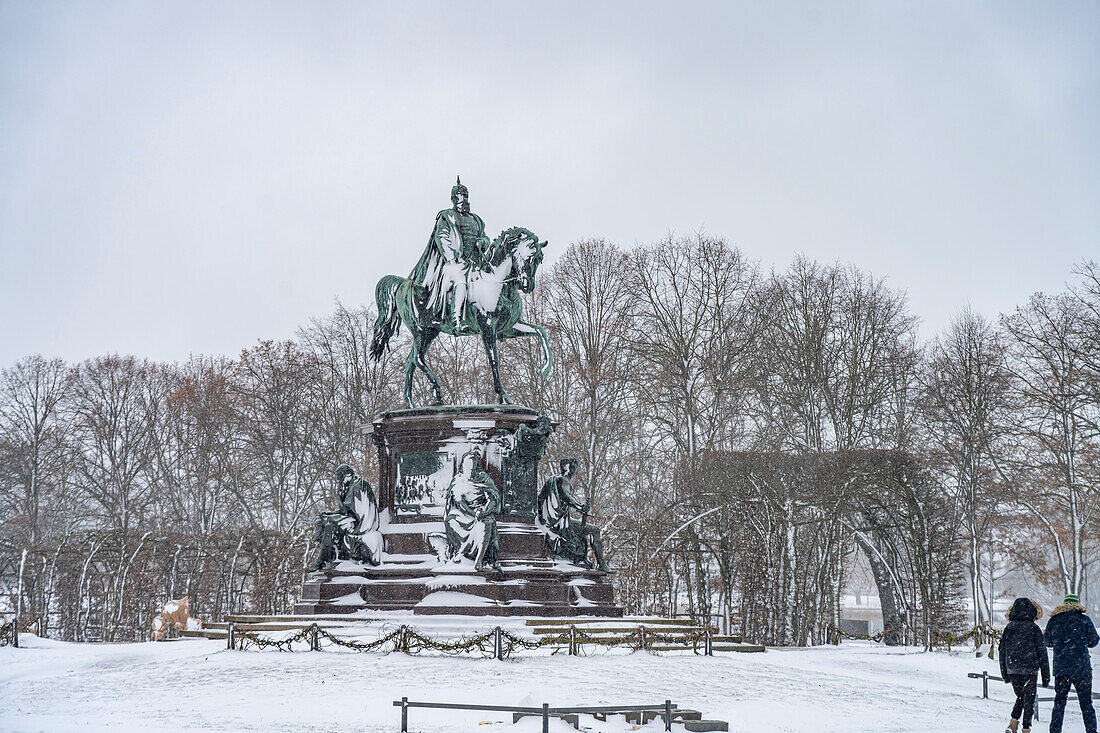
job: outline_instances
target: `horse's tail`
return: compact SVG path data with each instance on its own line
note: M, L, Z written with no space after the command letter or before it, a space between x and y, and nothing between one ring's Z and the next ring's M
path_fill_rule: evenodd
M370 347L370 356L377 361L382 357L392 336L397 332L401 322L397 306L397 291L404 279L393 275L386 275L376 285L376 301L378 312Z

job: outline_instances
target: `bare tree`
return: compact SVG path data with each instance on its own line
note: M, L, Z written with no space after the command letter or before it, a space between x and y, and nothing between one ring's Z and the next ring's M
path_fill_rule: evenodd
M1072 296L1080 305L1078 328L1072 343L1077 357L1082 366L1082 378L1085 396L1077 417L1093 436L1100 432L1100 263L1088 260L1074 270L1081 277L1081 283L1071 289Z
M943 334L930 345L923 380L922 411L929 425L928 438L944 458L947 474L955 489L967 537L969 582L974 625L978 626L985 620L992 621L991 598L982 604L983 587L981 553L992 550L990 545L999 502L994 461L1007 426L1011 376L1008 372L1003 345L998 333L982 316L967 308L953 319Z
M544 312L559 348L560 370L569 375L568 403L560 409L564 425L559 429L565 445L557 447L581 458L585 471L580 483L599 515L608 489L604 479L616 473L634 416L631 409L630 348L634 335L635 299L628 276L629 260L620 250L601 240L586 240L571 246L555 264L546 287L548 301Z
M721 446L732 447L741 438L738 419L745 392L739 384L755 334L750 296L756 283L756 267L721 239L698 235L692 238L666 240L635 252L631 288L641 302L636 312L633 349L640 407L646 422L650 423L670 442L677 455L691 458L701 451Z
M83 489L97 507L106 527L126 531L141 523L153 498L154 437L153 416L163 395L156 392L161 387L151 375L152 365L129 356L108 356L86 361L78 367L73 388L72 425L79 450L78 463Z
M369 474L377 469L374 452L368 449L361 429L379 413L401 404L399 363L389 354L377 361L369 358L369 347L375 315L371 308L348 309L338 302L335 312L325 319L315 319L298 333L302 346L319 365L321 384L312 386L322 394L325 430L330 433L329 442L338 447L342 461L360 464L362 470Z
M1093 410L1079 338L1083 330L1084 309L1080 300L1065 294L1054 296L1036 294L1012 315L1002 317L1002 326L1008 335L1010 354L1009 366L1015 378L1014 441L1007 456L998 464L1019 505L1044 527L1051 542L1056 569L1066 593L1079 593L1094 548L1093 538L1100 513L1098 438L1082 416Z
M821 265L800 256L784 274L774 274L765 289L761 305L768 323L762 332L762 347L756 352L757 390L756 415L761 438L768 446L806 452L896 447L898 391L906 389L916 366L915 323L904 294L887 288L883 282L855 269Z
M50 514L43 512L44 496L55 497L69 458L62 412L62 402L68 395L71 385L71 372L60 359L48 360L40 356L31 356L0 372L0 470L3 474L4 517L8 517L9 532L18 521L22 544L33 547L49 529Z
M216 530L240 525L238 511L232 504L234 453L237 447L233 421L232 366L227 359L194 357L180 368L160 369L161 378L167 380L165 404L155 428L156 454L157 502L162 508L160 515L166 519L166 529L197 535L213 535Z
M314 358L293 342L264 342L242 353L235 367L232 387L234 394L234 430L240 440L235 454L234 489L238 509L244 513L252 529L271 529L280 533L293 532L301 527L323 497L324 483L339 461L341 448L323 426L325 401L332 398L323 394L320 367Z

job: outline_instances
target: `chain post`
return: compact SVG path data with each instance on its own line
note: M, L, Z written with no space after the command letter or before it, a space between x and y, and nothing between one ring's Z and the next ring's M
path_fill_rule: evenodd
M713 656L713 646L712 633L709 626L706 631L704 652L705 656Z
M988 699L988 671L983 670L982 676L983 682L983 699Z
M401 733L407 733L408 704L407 697L402 697L401 704Z
M542 733L549 733L549 703L542 703Z
M501 626L497 626L494 630L494 655L497 660L504 660L503 634Z
M319 638L319 632L317 622L312 623L310 630L311 632L311 638L310 651L320 651Z
M15 648L19 648L19 621L17 617L13 621L13 645Z
M570 623L569 637L570 635L568 651L568 654L572 656L576 656L578 652L577 648L576 633L576 626Z
M235 625L233 621L229 621L227 627L227 649L235 649Z
M640 625L639 630L641 649L646 650L648 649L647 632L645 625Z
M665 731L671 731L672 719L672 707L671 700L666 699L665 704Z

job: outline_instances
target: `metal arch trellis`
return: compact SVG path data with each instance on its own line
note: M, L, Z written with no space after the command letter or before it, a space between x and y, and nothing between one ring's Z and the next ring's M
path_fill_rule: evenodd
M0 627L0 646L18 646L18 620L14 619Z
M262 531L251 537L103 529L75 532L28 548L27 572L36 574L35 593L26 595L27 608L34 614L51 619L51 632L66 640L141 640L146 638L155 607L148 600L190 596L192 615L213 620L233 612L245 601L267 613L283 607L301 582L298 556L305 541L304 530L297 528L289 532Z

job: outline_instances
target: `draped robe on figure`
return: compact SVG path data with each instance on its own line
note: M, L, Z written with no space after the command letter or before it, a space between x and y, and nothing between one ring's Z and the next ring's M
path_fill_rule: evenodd
M412 282L427 289L427 310L437 321L454 320L454 299L456 287L464 291L467 276L470 268L482 268L482 260L490 243L484 232L484 222L478 215L471 213L463 214L453 209L444 209L437 214L433 231L425 250L409 277Z
M452 560L458 561L462 558L473 560L480 565L496 566L498 558L499 541L497 537L496 515L500 513L501 505L500 495L492 479L484 471L475 471L469 479L461 474L455 476L448 488L444 521L448 544L453 550Z
M582 509L582 505L573 497L569 480L563 476L554 476L545 482L539 493L538 502L538 519L556 556L577 564L582 564L587 562L588 547L582 523L570 517L570 508Z

